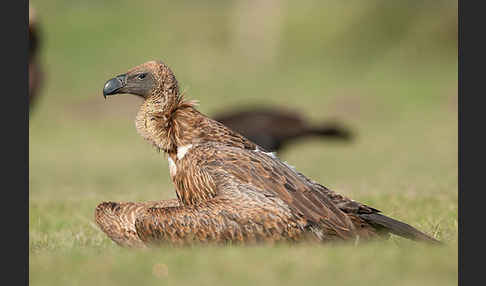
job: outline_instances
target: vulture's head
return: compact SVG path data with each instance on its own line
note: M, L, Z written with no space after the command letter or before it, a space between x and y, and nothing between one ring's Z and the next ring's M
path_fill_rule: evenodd
M133 68L128 71L109 80L105 84L103 90L103 95L105 98L110 95L121 94L131 94L140 96L146 99L161 99L166 102L176 98L178 95L178 85L174 75L167 65L160 61L150 61Z

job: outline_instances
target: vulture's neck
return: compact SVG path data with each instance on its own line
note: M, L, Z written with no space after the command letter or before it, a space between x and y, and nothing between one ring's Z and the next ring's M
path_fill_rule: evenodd
M136 120L136 128L141 135L159 149L172 156L177 155L178 148L192 144L196 144L204 142L216 142L227 145L248 149L256 149L256 145L237 133L229 129L220 123L209 118L194 108L195 103L190 101L185 101L181 99L171 105L161 105L160 101L147 99L142 105L138 113Z

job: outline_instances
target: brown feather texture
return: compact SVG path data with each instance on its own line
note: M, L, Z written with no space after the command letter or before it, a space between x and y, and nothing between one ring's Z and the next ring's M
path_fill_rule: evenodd
M144 247L145 245L139 238L135 228L135 220L141 215L145 213L148 208L162 208L178 206L179 204L178 199L172 199L174 200L139 202L104 202L98 205L95 211L95 221L108 236L120 246L129 247Z
M271 153L220 123L207 117L195 109L195 103L185 100L180 93L176 79L170 68L160 61L151 61L136 67L108 81L103 90L104 96L123 93L133 94L143 97L144 101L136 117L136 127L141 136L167 154L171 179L175 186L176 200L141 203L122 203L106 202L99 205L95 213L95 219L100 228L119 245L136 247L161 244L184 245L195 243L245 244L260 242L295 241L340 241L386 237L391 233L411 239L437 243L438 241L407 224L385 216L378 210L343 196L306 177Z

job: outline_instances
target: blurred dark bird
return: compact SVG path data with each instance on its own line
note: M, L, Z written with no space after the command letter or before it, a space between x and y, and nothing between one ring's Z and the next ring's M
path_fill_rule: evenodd
M39 62L38 58L40 42L40 35L39 26L35 10L29 6L29 49L28 62L29 84L28 96L29 104L29 110L32 110L34 103L37 98L42 84L43 76Z
M326 122L318 126L311 125L303 118L299 114L280 108L257 108L219 114L212 118L221 123L227 127L239 133L253 142L269 151L278 152L287 144L294 140L309 136L318 136L327 139L331 139L347 141L351 140L353 136L351 131L343 126L335 122Z
M218 122L207 117L196 110L193 102L184 100L173 72L162 62L151 61L138 66L106 82L103 91L104 96L119 94L135 94L145 99L136 117L136 129L143 137L168 156L170 176L174 183L177 200L145 203L123 203L105 202L96 207L95 220L103 231L118 244L126 246L155 245L166 243L180 245L195 243L244 243L311 240L318 241L339 241L387 237L391 233L411 239L437 243L435 239L404 223L380 214L379 210L347 198L313 181L256 144Z

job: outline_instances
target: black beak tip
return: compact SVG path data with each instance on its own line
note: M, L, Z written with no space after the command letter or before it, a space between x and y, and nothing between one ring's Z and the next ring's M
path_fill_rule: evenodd
M110 95L117 91L121 86L119 83L118 79L114 78L109 80L105 83L103 90L103 96L106 98L107 95Z
M118 93L118 92L124 85L124 75L120 76L118 76L107 81L104 86L103 91L103 95L106 100L106 96Z

